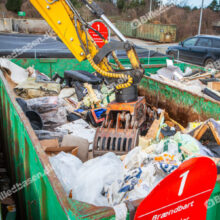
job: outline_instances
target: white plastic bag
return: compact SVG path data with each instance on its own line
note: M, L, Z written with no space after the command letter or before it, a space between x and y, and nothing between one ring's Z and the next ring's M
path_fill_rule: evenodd
M73 185L77 178L77 172L82 165L82 164L81 160L76 157L75 156L68 153L62 152L61 152L55 156L49 158L51 164L54 170L54 171L61 183L64 188L64 189L68 196L71 190Z
M145 160L147 156L147 155L144 151L143 152L141 147L135 147L132 151L128 152L128 153L124 159L123 162L124 168L127 169L136 168L141 166L143 162L143 160Z
M109 206L107 198L104 194L104 186L108 186L118 179L121 179L123 176L123 166L121 160L113 153L108 153L104 155L88 161L83 164L78 158L72 155L67 153L62 152L57 155L49 158L53 168L65 191L68 196L71 190L72 190L73 199L92 204L98 206Z
M11 74L10 75L12 81L17 84L24 82L28 77L28 71L15 64L9 60L7 59L0 58L0 66L4 68L5 68L10 71Z
M107 199L104 195L104 186L109 185L121 178L123 174L123 166L121 160L113 153L108 153L102 156L92 159L83 164L83 165L78 171L77 177L74 182L73 187L73 199L93 204L97 206L109 206Z

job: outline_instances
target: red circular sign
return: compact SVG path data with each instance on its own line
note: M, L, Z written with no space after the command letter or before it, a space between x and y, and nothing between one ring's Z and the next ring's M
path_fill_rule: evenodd
M196 157L198 158L193 158L186 161L179 166L179 168L174 171L161 181L142 202L137 209L135 216L135 220L164 220L162 219L171 220L198 220L196 219L202 220L206 219L207 210L209 203L207 203L215 186L217 177L217 171L215 163L210 159L206 157Z
M91 25L95 30L99 31L102 36L106 39L108 39L108 29L106 25L103 23L98 21L96 22L95 22ZM103 47L105 43L104 43L102 38L92 30L90 29L89 28L89 33L94 40L100 49L101 48Z

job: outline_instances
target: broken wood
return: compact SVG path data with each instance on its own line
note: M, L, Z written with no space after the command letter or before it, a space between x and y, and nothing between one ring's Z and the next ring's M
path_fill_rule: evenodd
M208 82L208 88L218 91L220 91L220 82Z
M156 118L154 121L146 135L145 138L146 139L148 140L149 139L153 140L156 139L157 136L159 131L162 120L164 120L164 117L165 111L163 110L160 115L160 118L157 120Z
M197 73L199 74L196 74L192 76L188 77L184 77L181 81L189 81L198 79L202 79L206 78L213 75L211 74L213 73L201 73L203 74Z
M218 132L214 126L211 122L208 122L208 124L211 130L218 145L220 145L220 137L218 133Z
M207 130L208 129L210 129L218 145L220 145L220 138L218 134L218 132L212 123L210 122L211 121L207 122L201 125L195 132L193 136L195 139L200 140Z
M75 156L77 156L78 152L78 147L47 147L49 148L45 149L45 152L48 154L57 154L61 152L70 153Z

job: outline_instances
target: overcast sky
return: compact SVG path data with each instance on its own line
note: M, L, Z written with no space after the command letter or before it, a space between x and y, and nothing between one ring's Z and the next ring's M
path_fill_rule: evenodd
M189 3L187 4L199 7L201 7L202 1L203 0L192 0L187 2ZM205 7L209 5L212 1L213 0L204 0L204 3Z
M201 7L202 1L203 0L174 0L174 2L187 2L187 5ZM204 5L205 7L209 5L212 1L213 0L204 0ZM168 0L162 0L165 2L171 2Z

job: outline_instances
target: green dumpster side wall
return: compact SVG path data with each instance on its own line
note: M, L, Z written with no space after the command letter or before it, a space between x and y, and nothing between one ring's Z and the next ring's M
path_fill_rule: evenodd
M151 57L149 58L140 58L140 60L141 64L146 65L151 65L162 64L166 64L166 60L169 58L165 57ZM131 65L129 59L120 59L120 61L123 65L127 66L125 65ZM109 60L113 63L115 63L114 60Z
M143 78L140 83L139 87L144 89L146 93L153 95L151 96L156 96L165 101L167 100L172 101L176 105L183 106L187 109L191 109L199 115L204 116L207 118L213 118L216 120L220 120L220 104L215 102L206 100L202 97L196 96L190 93L168 85L160 83L160 82L153 80L149 78Z
M209 200L208 205L207 218L205 219L210 220L215 220L220 219L220 182L217 182L215 187Z
M178 104L181 103L187 107L193 107L200 114L206 114L208 117L211 116L216 119L220 119L220 105L211 101L204 102L203 98L195 96L189 93L155 81L148 78L145 78L141 81L140 86L146 89L153 94L157 94L160 93L167 100L171 99ZM16 150L20 153L19 157L23 164L22 158L23 158L28 147L21 149L15 146L15 138L19 136L18 143L24 144L24 137L28 139L29 137L25 128L19 118L16 111L12 105L2 82L0 80L1 92L1 118L6 118L2 128L4 131L4 137L10 137L6 140L9 147L9 154L13 161L16 154ZM56 72L63 76L64 69L83 69L91 72L93 69L87 61L79 64L78 61L71 59L56 59L56 62L49 59L45 60L33 59L14 59L13 62L21 66L26 68L32 65L34 65L36 69L50 76L52 76ZM51 210L56 210L60 215L64 215L64 213L47 178L43 177L46 189L47 195L50 195L51 200L46 202L48 209L46 212L48 216L51 215ZM216 220L220 219L220 203L215 202L215 203L212 207L208 209L207 216L207 220ZM43 171L42 165L37 157L36 152L30 138L27 146L33 150L31 159L36 161L36 165L32 166L35 167L31 174L41 171ZM38 189L38 184L34 189L24 194L25 201L29 201L29 196L36 199L39 195L41 196L38 202L40 203L42 199L48 197L42 197ZM9 123L14 126L15 123L15 134L11 133L11 129L8 128L7 121L10 115L7 115L8 109L18 118L13 120ZM149 64L165 64L167 58L151 58ZM217 183L210 200L215 198L216 195L220 195L220 182ZM20 169L24 174L24 170L23 166L22 169L13 167L13 170L16 175L16 181L18 181L21 176ZM83 203L74 203L71 199L72 207L79 209L88 208L81 205ZM183 71L188 65L182 63L178 65ZM125 65L129 65L129 62L126 58L120 61ZM145 69L151 73L156 72L156 68ZM15 164L11 162L12 166L17 166L22 163L16 161ZM148 59L142 59L142 63L147 64ZM8 108L2 99L7 100ZM73 212L69 211L69 216L73 216ZM109 217L109 219L114 219L114 217ZM196 68L195 66L191 65L191 67ZM52 207L50 203L54 203ZM40 210L36 208L36 212ZM49 209L54 206L54 209ZM74 220L74 217L69 218ZM22 134L25 133L25 136ZM41 183L40 187L42 187Z
M56 73L57 73L62 76L64 75L64 71L69 70L80 70L85 69L90 72L93 72L94 70L90 64L87 60L80 63L75 59L62 59L52 58L32 59L25 59L21 58L23 59L12 59L11 61L20 66L24 68L29 68L27 67L33 66L38 70L43 73L47 74L50 78L51 77Z
M22 122L20 117L15 109L7 92L4 85L2 80L0 80L0 108L1 124L1 142L4 138L4 146L8 146L4 150L6 151L7 159L12 177L14 177L13 182L18 184L18 189L21 188L18 193L23 200L18 201L20 204L24 203L23 209L24 215L29 219L68 219L64 212L59 202L56 197L56 195L46 175L44 175L45 171L42 165L36 152L39 146L34 147L26 128ZM26 187L24 181L26 181L28 185ZM31 179L34 183L29 184Z
M46 74L51 77L57 72L59 75L63 76L65 70L85 70L89 72L93 72L94 70L90 64L87 60L80 63L75 59L64 59L66 58L61 59L53 58L33 59L26 59L20 58L22 59L12 59L11 61L20 66L24 68L29 68L27 67L33 66L38 70ZM141 58L140 60L142 64L156 65L159 64L166 64L166 61L167 57L154 57L152 58ZM125 66L127 67L131 66L129 59L120 59L121 63ZM149 72L153 72L157 69L155 68L151 68L146 70ZM114 60L110 60L110 62L115 64Z
M120 31L121 33L128 37L139 38L139 39L150 40L160 42L175 42L176 40L176 25L167 25L161 24L145 23L141 24L141 22L123 21L119 20L116 22L116 26ZM166 38L167 35L169 35L169 38Z
M122 34L128 37L135 37L136 35L136 28L133 28L132 30L132 22L126 21L122 21L118 20L116 23L116 27L119 29Z

